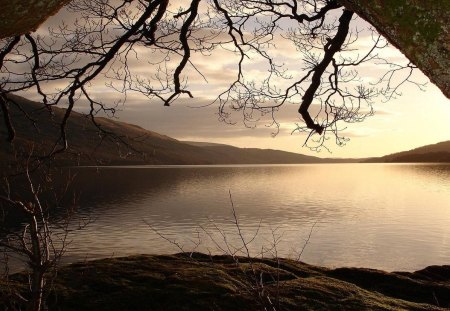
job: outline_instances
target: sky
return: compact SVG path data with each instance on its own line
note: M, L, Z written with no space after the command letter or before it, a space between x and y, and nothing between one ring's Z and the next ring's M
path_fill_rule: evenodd
M323 150L318 153L302 146L307 136L293 131L299 119L296 103L283 106L276 116L280 126L278 134L274 136L274 128L267 127L268 123L263 121L250 128L245 126L240 115L232 116L232 125L224 123L217 118L218 107L214 100L229 84L235 76L237 60L236 55L225 51L217 51L208 56L194 56L193 60L204 77L196 73L192 68L188 68L189 83L194 99L182 97L168 107L164 107L162 103L148 99L138 94L129 93L125 104L120 106L115 116L118 120L138 125L146 129L164 134L180 140L201 141L227 144L239 147L251 147L276 149L322 157L361 157L380 156L446 140L450 140L450 102L418 69L415 75L415 80L428 83L423 91L411 83L401 87L402 96L386 102L380 98L373 104L375 114L360 123L347 124L342 134L350 139L345 146L338 146L333 143L328 143L329 151ZM287 46L280 40L271 53L283 61L287 70L294 74L301 74L302 68L298 64L296 50ZM112 89L105 87L106 81L100 80L90 88L92 96L106 103L116 101L119 95ZM153 74L145 59L152 57L143 50L140 58L132 63L132 70L145 76ZM369 83L379 77L380 69L372 64L359 68L362 83ZM248 76L257 79L265 74L266 68L256 56L254 60L249 60L247 67ZM390 47L382 51L391 62L406 62L405 57L394 48ZM68 20L68 13L63 11L51 18L43 28L56 23L62 19ZM362 36L357 43L362 50L370 48L371 40L366 36ZM365 22L359 19L351 22L359 27L366 27ZM32 99L35 95L29 93L28 97ZM78 110L83 111L83 107L79 106Z
M209 103L208 99L181 100L169 107L138 101L134 103L128 102L117 114L119 120L135 124L147 129L161 133L181 140L214 142L227 144L239 147L251 147L269 149L276 149L323 157L361 157L380 156L392 153L411 149L425 145L450 140L450 102L435 86L429 85L424 92L413 88L409 88L403 91L403 96L385 103L381 102L375 104L375 114L361 123L349 124L345 133L351 140L344 146L340 147L330 143L330 152L324 150L318 153L302 146L306 138L304 134L291 133L297 119L297 106L283 108L283 117L278 119L281 123L281 131L273 138L271 134L273 130L262 125L255 128L248 128L239 122L233 125L226 124L218 120L217 113L217 107L213 106L202 108L190 108L188 104L194 106Z

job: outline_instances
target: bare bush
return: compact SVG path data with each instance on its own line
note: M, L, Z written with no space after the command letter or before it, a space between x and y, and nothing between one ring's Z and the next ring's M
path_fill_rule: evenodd
M46 309L46 298L50 292L61 260L65 253L70 240L68 238L72 231L81 229L88 224L89 220L81 220L74 226L73 217L76 206L76 195L69 200L65 197L69 191L73 177L69 175L65 180L64 184L55 184L54 176L45 166L39 166L34 171L30 171L29 156L17 174L9 177L3 176L3 190L0 194L0 208L3 214L0 224L0 247L3 257L0 263L4 270L1 287L1 300L12 309L21 309L25 305L27 310L32 310L36 311ZM11 277L11 273L25 267L27 268L25 274L29 277L23 278L24 274ZM9 217L12 213L18 217L14 224ZM63 208L63 198L66 203ZM14 269L10 270L13 264Z
M150 222L144 221L154 233L158 236L174 246L191 261L195 264L213 266L216 264L214 260L214 255L218 254L222 256L224 255L229 257L246 281L242 290L252 297L262 310L281 310L281 295L284 285L281 281L281 274L282 270L281 263L284 260L279 255L278 247L283 238L283 234L279 228L270 228L270 240L266 240L266 244L262 246L260 250L252 252L251 248L256 239L261 232L261 221L255 230L250 235L243 230L230 190L229 195L232 216L231 218L234 228L234 237L237 237L237 242L223 229L212 220L206 225L200 224L196 230L194 238L188 240L191 242L189 249L182 243L165 235L153 227ZM213 244L214 248L206 248L210 259L210 264L203 261L196 260L197 252L205 242L203 238L208 239ZM291 259L299 263L306 248L310 241L316 222L311 227L311 228L301 247ZM270 264L267 266L263 263Z

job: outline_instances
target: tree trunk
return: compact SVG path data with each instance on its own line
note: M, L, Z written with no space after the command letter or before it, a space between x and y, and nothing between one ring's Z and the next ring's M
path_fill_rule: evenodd
M0 39L21 34L24 34L35 30L50 16L58 12L60 8L69 2L71 0L0 0Z
M413 63L437 85L446 96L450 99L450 0L442 0L426 1L422 0L339 0L346 8L355 12L371 24L407 57Z
M39 268L34 268L31 278L32 278L31 283L31 295L30 300L28 306L28 310L31 311L39 311L42 309L43 299L43 292L45 283L44 274L42 271L41 272Z
M28 306L28 311L40 311L42 307L43 300L44 278L44 273L43 260L41 250L46 245L41 245L42 241L40 238L38 230L38 223L36 217L32 215L29 223L30 237L33 257L30 260L29 264L32 270L31 281L31 295L30 300Z

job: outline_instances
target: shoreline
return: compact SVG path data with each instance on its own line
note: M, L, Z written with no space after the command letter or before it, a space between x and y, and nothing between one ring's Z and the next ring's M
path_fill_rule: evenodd
M92 260L62 266L54 283L54 291L48 299L50 309L77 310L259 310L273 306L277 310L436 310L444 310L450 307L450 266L431 266L415 272L391 272L362 268L340 268L332 269L308 264L287 259L265 259L211 255L197 253L189 254L181 253L172 255L141 255Z

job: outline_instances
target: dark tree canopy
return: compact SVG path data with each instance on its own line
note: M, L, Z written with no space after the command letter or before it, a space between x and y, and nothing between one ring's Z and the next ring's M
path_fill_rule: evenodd
M283 105L297 104L300 117L296 131L309 132L306 144L315 149L322 148L330 137L339 145L344 145L347 139L340 134L346 123L360 122L373 113L372 105L375 99L387 100L398 95L400 86L406 83L417 83L410 79L415 66L411 63L394 64L383 58L380 52L388 42L374 30L359 30L354 12L335 0L291 0L287 1L269 0L194 0L178 2L163 0L144 1L140 0L73 0L66 8L79 18L74 25L61 24L44 33L19 35L1 40L0 65L0 103L10 142L15 138L14 123L8 111L9 105L18 105L8 94L29 90L36 92L49 110L55 105L68 104L68 108L60 126L61 134L51 153L56 153L66 150L68 142L65 129L69 115L78 101L89 102L92 122L96 122L94 116L100 111L114 114L115 107L94 98L90 93L99 79L108 79L108 86L123 94L123 100L128 92L138 92L165 105L169 105L180 97L194 97L195 93L190 89L189 76L202 74L195 61L196 57L207 57L219 49L231 52L237 57L234 81L215 99L221 120L228 122L231 114L239 112L246 126L253 126L260 118L270 116L276 133L278 126L276 115ZM292 72L275 53L281 40L295 48L299 59L298 67ZM378 64L384 71L377 82L366 82L357 70L366 63ZM248 66L256 59L263 62L263 73L256 78L249 74ZM148 69L145 75L134 72L132 62L141 61ZM362 36L372 39L372 46L365 49L358 48L358 38Z

